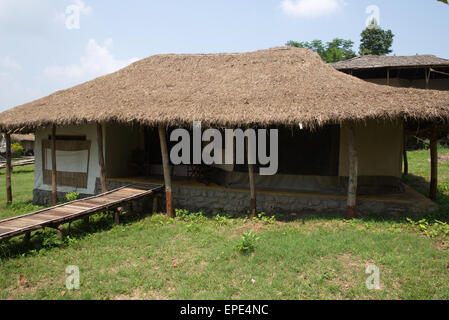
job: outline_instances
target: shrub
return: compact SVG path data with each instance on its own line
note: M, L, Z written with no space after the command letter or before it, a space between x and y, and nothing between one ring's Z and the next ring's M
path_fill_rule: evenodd
M192 221L203 220L204 218L203 212L202 211L196 212L190 212L189 210L183 209L175 209L175 213L177 218L181 220L188 221Z
M20 157L24 154L24 150L22 146L18 143L12 143L11 146L13 150L13 157Z
M242 253L247 253L252 252L254 251L256 242L260 239L251 230L249 231L244 233L237 245L237 249Z
M75 192L70 192L65 195L67 201L69 202L77 200L79 196L79 193Z

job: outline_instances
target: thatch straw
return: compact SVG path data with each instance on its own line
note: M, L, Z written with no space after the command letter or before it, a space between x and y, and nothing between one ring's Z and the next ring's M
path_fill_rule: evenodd
M149 125L163 124L170 125L191 125L194 120L199 120L206 124L221 126L278 125L302 125L312 127L319 126L329 122L338 123L348 120L379 119L405 117L417 119L449 119L449 92L388 87L372 84L340 72L323 62L317 54L309 50L289 47L281 47L256 52L233 54L158 55L141 60L119 71L53 94L49 96L0 113L0 126L4 129L29 129L52 124L63 125L90 122L116 121L126 123L141 123Z
M364 69L387 68L414 68L437 67L449 67L449 60L437 57L434 55L425 55L403 56L388 56L367 55L363 56L359 56L351 59L330 64L338 70L357 70Z

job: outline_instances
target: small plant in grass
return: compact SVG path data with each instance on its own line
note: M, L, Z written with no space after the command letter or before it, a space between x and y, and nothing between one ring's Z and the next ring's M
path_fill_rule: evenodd
M47 232L42 233L43 237L42 246L46 249L48 249L62 245L63 243L58 237L56 234Z
M214 220L218 222L218 223L222 225L226 225L227 224L227 220L229 220L224 216L220 215L220 213L218 213L214 218Z
M433 238L441 235L442 236L449 236L449 225L445 222L443 222L439 220L435 220L433 224L426 220L425 218L418 221L415 221L407 217L407 221L412 227L417 229L426 236Z
M266 223L270 224L275 222L276 220L275 216L274 215L268 216L269 215L265 212L260 212L255 219L257 219L265 223Z
M256 243L259 239L256 234L250 230L246 232L245 232L242 237L237 244L237 249L242 253L246 253L253 252L255 248Z
M204 216L202 211L196 212L190 212L189 210L185 209L175 209L175 213L177 218L181 220L188 221L194 221L203 220Z
M65 195L67 201L69 202L74 201L78 199L80 194L76 192L70 192Z

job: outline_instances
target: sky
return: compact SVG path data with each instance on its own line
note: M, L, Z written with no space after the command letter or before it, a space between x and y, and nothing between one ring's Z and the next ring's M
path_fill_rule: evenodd
M434 54L443 58L449 58L449 6L434 0L218 0L171 0L167 1L153 0L0 0L0 111L22 104L117 70L139 59L162 53L203 53L252 51L284 45L288 40L307 41L318 39L329 41L337 37L355 41L354 50L358 49L361 31L365 28L367 20L376 17L383 29L391 29L395 35L393 46L393 55Z

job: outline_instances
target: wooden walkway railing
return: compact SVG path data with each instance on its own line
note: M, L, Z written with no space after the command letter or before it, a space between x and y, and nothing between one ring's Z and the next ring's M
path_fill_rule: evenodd
M164 189L162 185L144 184L133 184L94 196L62 204L35 212L12 218L0 221L0 240L5 239L24 234L28 237L31 231L48 227L57 229L61 237L62 224L76 220L88 217L93 214L108 210L116 209L127 202L139 199L153 194Z

